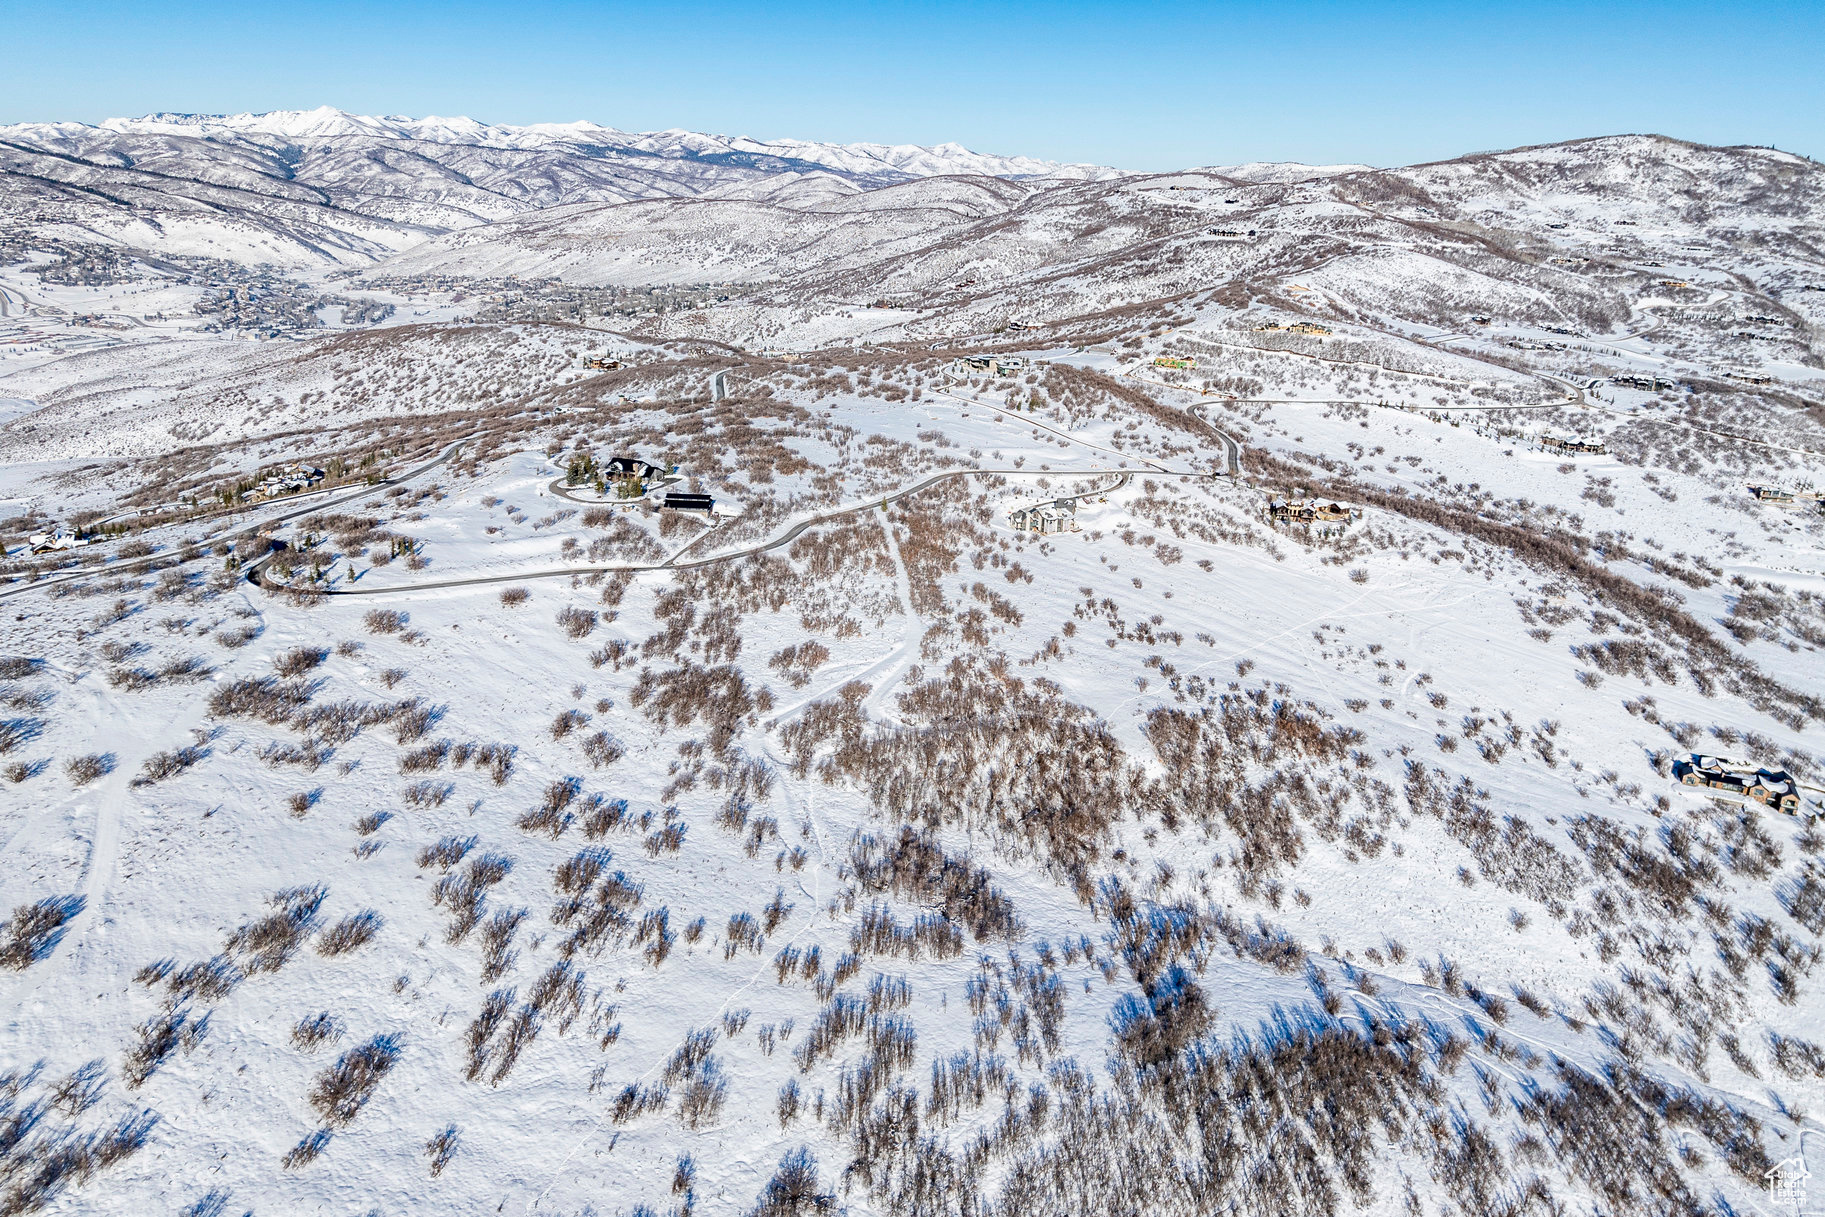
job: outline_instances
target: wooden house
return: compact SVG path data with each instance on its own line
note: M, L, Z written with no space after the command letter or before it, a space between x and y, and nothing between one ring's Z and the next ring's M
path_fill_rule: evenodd
M1714 789L1724 793L1740 796L1787 814L1798 814L1802 803L1794 779L1783 770L1750 769L1733 765L1716 757L1695 754L1673 764L1673 774L1684 786Z
M1354 509L1338 503L1324 503L1316 500L1277 498L1269 500L1267 515L1271 522L1296 525L1323 535L1341 535L1361 514L1360 509Z

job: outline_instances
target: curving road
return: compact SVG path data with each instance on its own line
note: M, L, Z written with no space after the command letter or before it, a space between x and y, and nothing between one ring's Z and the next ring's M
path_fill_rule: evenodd
M323 595L340 596L394 595L420 591L468 587L595 574L690 569L748 557L788 546L808 530L836 520L877 509L952 478L993 474L1058 478L1111 472L1106 470L964 469L938 473L866 503L805 518L771 540L744 548L680 562L678 554L660 563L583 566L420 582L379 588L293 589L284 584L269 583L262 577L263 559L248 569L248 579L267 590L309 590ZM1110 485L1066 497L1079 498L1108 493L1126 484L1133 474L1123 470ZM699 538L710 535L707 529Z

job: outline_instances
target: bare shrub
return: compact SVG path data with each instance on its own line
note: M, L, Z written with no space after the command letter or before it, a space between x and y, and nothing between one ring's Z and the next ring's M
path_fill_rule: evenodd
M130 783L135 787L145 787L178 775L196 764L209 755L209 749L201 746L189 746L177 750L155 753L144 762L140 774Z
M817 641L807 641L781 650L769 658L769 666L776 670L796 688L801 688L809 684L815 671L830 658L829 649Z
M552 782L547 788L542 805L523 814L517 822L517 826L526 832L544 832L556 839L567 829L573 817L567 810L580 792L580 782L573 777Z
M294 1045L302 1051L311 1052L327 1043L334 1043L343 1036L342 1024L330 1014L325 1011L303 1018L294 1026L291 1037Z
M568 606L558 612L556 619L566 636L573 640L580 640L588 636L594 629L599 619L598 615L595 611L578 608L574 606Z
M112 772L116 764L116 758L111 752L102 754L90 754L73 758L65 764L65 770L74 786L79 787L86 785Z
M135 1029L137 1041L130 1046L123 1060L123 1077L129 1089L138 1089L178 1050L191 1051L207 1032L208 1017L193 1020L188 1009L182 1006L168 1006Z
M313 670L327 659L329 652L327 648L297 647L280 654L273 661L274 670L281 678L291 679Z
M430 1161L429 1171L432 1178L439 1177L454 1156L460 1141L460 1132L457 1126L452 1124L447 1126L428 1139L425 1145L425 1152Z
M758 1198L756 1205L745 1217L803 1217L832 1210L837 1202L835 1194L823 1188L819 1179L816 1161L807 1147L800 1147L785 1155ZM782 1090L780 1106L782 1126L787 1122L785 1094ZM793 1109L797 1108L797 1093L795 1085Z
M347 916L320 932L317 939L316 949L319 954L326 957L336 957L355 950L371 941L383 924L381 916L373 910L363 910Z
M504 607L514 608L524 604L530 599L530 591L526 588L517 586L504 589L500 594L500 601Z
M446 940L453 943L461 941L480 921L487 890L502 880L511 871L512 861L506 857L491 853L483 853L470 858L467 868L462 873L446 873L433 888L432 896L434 904L450 909L452 921L446 932Z
M463 859L476 844L478 839L474 836L463 838L444 836L434 843L423 848L417 858L417 865L425 870L435 865L446 873Z
M320 884L282 890L274 895L269 902L274 911L265 917L249 923L236 930L227 940L226 950L247 974L280 970L302 944L316 924L316 915L328 891Z
M408 786L401 797L408 806L430 808L441 806L455 789L453 783L425 780Z
M496 911L484 926L482 932L484 962L481 977L483 983L492 983L511 968L518 955L511 948L511 943L519 926L528 915L525 909Z
M0 967L21 971L50 954L60 940L66 926L85 907L82 897L73 896L44 898L34 903L16 906L11 917L0 929L6 936L4 942L0 942Z
M407 619L406 615L396 610L384 609L374 609L364 614L364 624L370 633L378 635L387 635L399 633L405 626Z
M595 768L605 768L621 758L626 753L622 744L606 731L598 731L585 738L583 742L583 754Z
M281 1163L284 1169L291 1170L300 1169L316 1159L327 1147L333 1135L329 1129L321 1128L311 1132L281 1158Z
M44 720L20 717L0 721L0 755L11 753L22 745L30 742L42 734L45 725Z
M307 1098L329 1129L345 1127L353 1121L387 1074L397 1062L399 1054L399 1038L395 1035L379 1035L343 1054L334 1065L320 1073Z
M311 701L311 688L299 680L282 682L272 676L239 680L218 689L210 698L210 714L222 718L253 718L275 725L284 723Z

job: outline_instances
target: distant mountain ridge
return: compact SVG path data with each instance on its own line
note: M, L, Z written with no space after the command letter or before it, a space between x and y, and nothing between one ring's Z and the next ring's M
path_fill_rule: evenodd
M1081 181L1122 177L1115 169L978 153L951 142L933 147L751 139L674 130L634 134L587 122L525 126L492 125L465 118L370 117L325 108L228 116L162 113L136 118L0 126L0 206L13 232L52 232L59 238L290 265L368 262L436 235L561 205L697 197L815 176L865 190L939 176Z
M95 125L102 130L132 134L267 135L305 142L350 138L409 140L443 144L523 149L560 147L597 158L617 154L711 161L748 157L801 164L837 174L896 179L960 173L1007 177L1105 178L1119 175L1109 167L1051 162L1030 157L976 153L952 141L932 147L870 143L841 144L800 140L765 140L700 133L674 128L656 132L629 132L585 121L525 125L491 124L464 117L362 116L326 106L312 110L214 115L163 113L136 118L112 118ZM55 124L59 129L83 124Z

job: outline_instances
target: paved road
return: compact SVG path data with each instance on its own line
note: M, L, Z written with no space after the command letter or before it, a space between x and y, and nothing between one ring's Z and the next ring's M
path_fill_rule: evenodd
M469 587L596 574L690 569L739 559L788 546L808 530L839 519L871 511L952 478L994 474L1059 478L1111 472L1104 470L1083 471L1022 469L961 469L935 474L901 489L859 505L809 517L768 541L733 551L680 562L678 554L662 563L582 566L422 582L374 588L312 589L322 594L336 596L391 595L421 591ZM1132 474L1120 471L1112 484L1073 497L1081 498L1093 494L1106 494L1126 484ZM284 585L269 584L260 576L264 561L249 569L249 579L263 587L282 589Z
M144 558L89 568L61 576L16 584L0 589L0 600L72 581L103 575L112 576L141 570L150 565L174 561L187 562L202 556L210 546L224 540L252 536L262 527L279 524L369 496L387 487L413 479L450 460L468 440L461 440L451 445L438 456L418 467L361 487L341 496L318 501L251 522L237 529L216 533L206 533L203 537L184 543L178 551L155 554ZM255 570L267 560L263 558L250 571Z
M1226 450L1227 474L1230 478L1239 478L1241 474L1239 455L1241 446L1235 439L1219 429L1212 421L1201 413L1202 403L1194 403L1190 411L1197 418L1224 444Z

